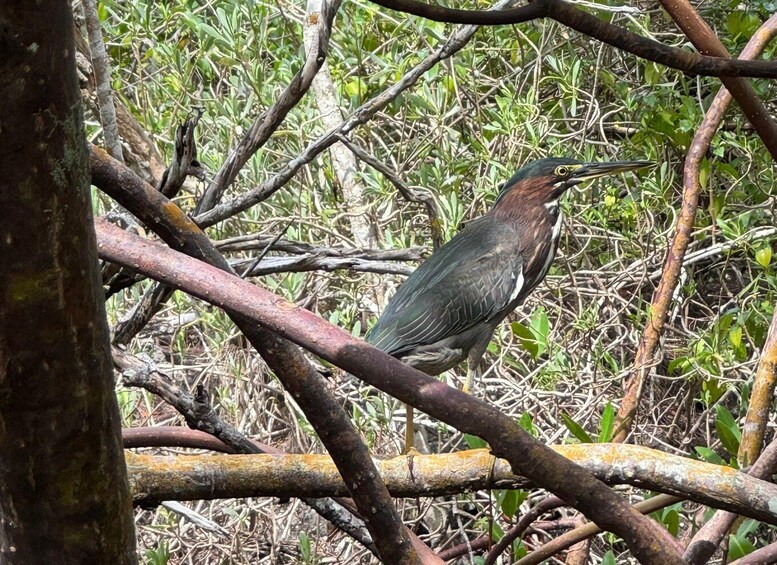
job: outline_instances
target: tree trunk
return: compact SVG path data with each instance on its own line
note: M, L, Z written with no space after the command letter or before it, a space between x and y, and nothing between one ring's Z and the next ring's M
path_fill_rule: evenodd
M120 437L119 414L114 395L107 326L100 284L91 209L86 144L75 68L72 13L66 0L42 0L38 2L4 2L0 8L0 244L0 563L136 563L131 503Z

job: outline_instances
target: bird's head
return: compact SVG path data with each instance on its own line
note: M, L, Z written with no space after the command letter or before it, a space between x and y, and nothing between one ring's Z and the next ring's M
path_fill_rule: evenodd
M566 158L547 158L527 163L513 175L503 186L495 202L495 207L501 205L525 205L533 203L540 205L550 205L558 202L559 198L569 189L585 181L600 177L643 168L654 165L649 161L583 162Z

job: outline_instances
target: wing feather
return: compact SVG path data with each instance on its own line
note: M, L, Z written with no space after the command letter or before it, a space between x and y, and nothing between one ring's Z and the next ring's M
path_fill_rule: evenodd
M472 222L449 242L438 250L409 277L390 301L381 317L367 335L367 340L378 348L393 354L400 354L422 345L429 345L463 332L476 324L488 321L501 314L519 297L524 280L517 234L511 227L488 217L482 217Z

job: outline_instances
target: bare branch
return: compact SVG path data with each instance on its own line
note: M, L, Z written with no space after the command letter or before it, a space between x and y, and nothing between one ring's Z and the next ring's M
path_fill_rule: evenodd
M636 415L644 385L654 360L654 355L680 275L693 228L700 190L699 173L702 160L732 98L724 87L717 94L698 129L688 152L684 166L682 207L678 218L674 237L667 252L662 277L654 294L649 313L649 318L636 353L633 371L626 381L624 394L617 416L617 426L614 441L624 441ZM777 16L773 16L756 33L742 52L742 58L756 58L777 32Z
M105 144L107 150L114 158L123 163L124 161L120 137L118 131L115 107L112 94L110 64L103 40L96 0L81 0L84 11L91 55L91 60L94 72L96 91Z
M722 76L721 80L725 87L737 102L746 118L752 125L771 155L773 159L777 160L777 123L772 119L768 110L748 81L744 78ZM702 54L730 59L730 55L716 34L687 0L660 0L662 5L680 28Z
M462 10L448 8L434 4L427 4L413 0L371 0L383 7L441 22L475 25L499 25L520 23L547 17L600 41L648 60L685 72L708 76L742 76L768 78L777 78L777 63L739 59L728 59L707 56L671 47L628 31L589 14L562 0L535 0L524 6L496 11Z
M297 272L307 272L319 270L328 271L347 269L359 272L368 272L380 274L394 274L408 276L414 271L413 267L399 264L395 262L377 261L355 257L347 258L321 257L313 254L309 254L293 257L266 257L258 262L254 259L247 259L231 261L230 265L244 277L255 276L262 276L274 273ZM250 271L244 271L250 267Z
M146 501L265 496L340 496L349 492L331 458L325 455L296 454L254 455L237 459L226 456L188 456L183 460L166 456L147 456L142 466L145 479L136 478L135 493ZM657 450L628 444L579 444L552 446L553 450L581 466L609 484L626 484L679 497L716 508L735 510L745 516L777 525L777 511L768 506L777 494L777 485L734 469L678 456L669 456ZM537 486L523 476L515 474L506 460L494 458L485 448L442 454L400 456L379 461L378 468L384 482L394 497L431 497L451 495L487 489L513 489Z
M424 190L416 190L407 185L396 173L374 156L358 146L343 135L338 135L338 139L360 159L381 173L392 183L407 201L421 203L426 207L434 249L441 247L444 242L440 220L439 208L432 194Z
M317 355L382 390L465 432L477 435L488 441L497 455L504 455L517 473L521 473L574 506L602 527L622 536L637 558L649 563L681 563L675 540L662 528L635 511L610 489L568 460L541 444L517 425L515 421L490 405L424 374L359 340L315 315L290 303L267 291L172 250L126 233L97 219L99 249L103 258L140 271L163 283L175 286L231 312L240 312L240 319L250 320L305 347Z
M341 188L353 239L357 246L366 247L377 246L378 236L376 225L370 220L368 209L369 203L364 194L364 185L358 174L358 165L352 154L335 143L329 150L333 170ZM343 115L338 103L328 64L325 60L320 70L313 80L311 86L322 124L326 130L334 129L343 121ZM307 0L307 14L303 36L306 50L309 51L315 47L315 28L310 24L311 19L310 15L319 12L322 0Z
M325 60L328 53L332 24L342 0L322 0L321 13L313 13L308 16L309 20L316 25L318 33L315 45L308 49L306 58L302 68L294 77L275 103L256 119L245 136L225 161L216 176L205 191L196 209L196 213L200 214L208 211L218 204L225 190L231 185L246 162L262 147L283 121L290 110L302 99Z

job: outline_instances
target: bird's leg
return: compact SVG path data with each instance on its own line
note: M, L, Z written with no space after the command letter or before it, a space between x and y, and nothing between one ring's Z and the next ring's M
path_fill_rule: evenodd
M467 393L471 393L472 388L475 377L479 380L481 376L480 364L479 360L473 363L468 361L467 375L466 380L463 386L462 391Z
M405 446L405 454L411 453L415 450L414 433L414 408L410 405L406 405L406 423Z

